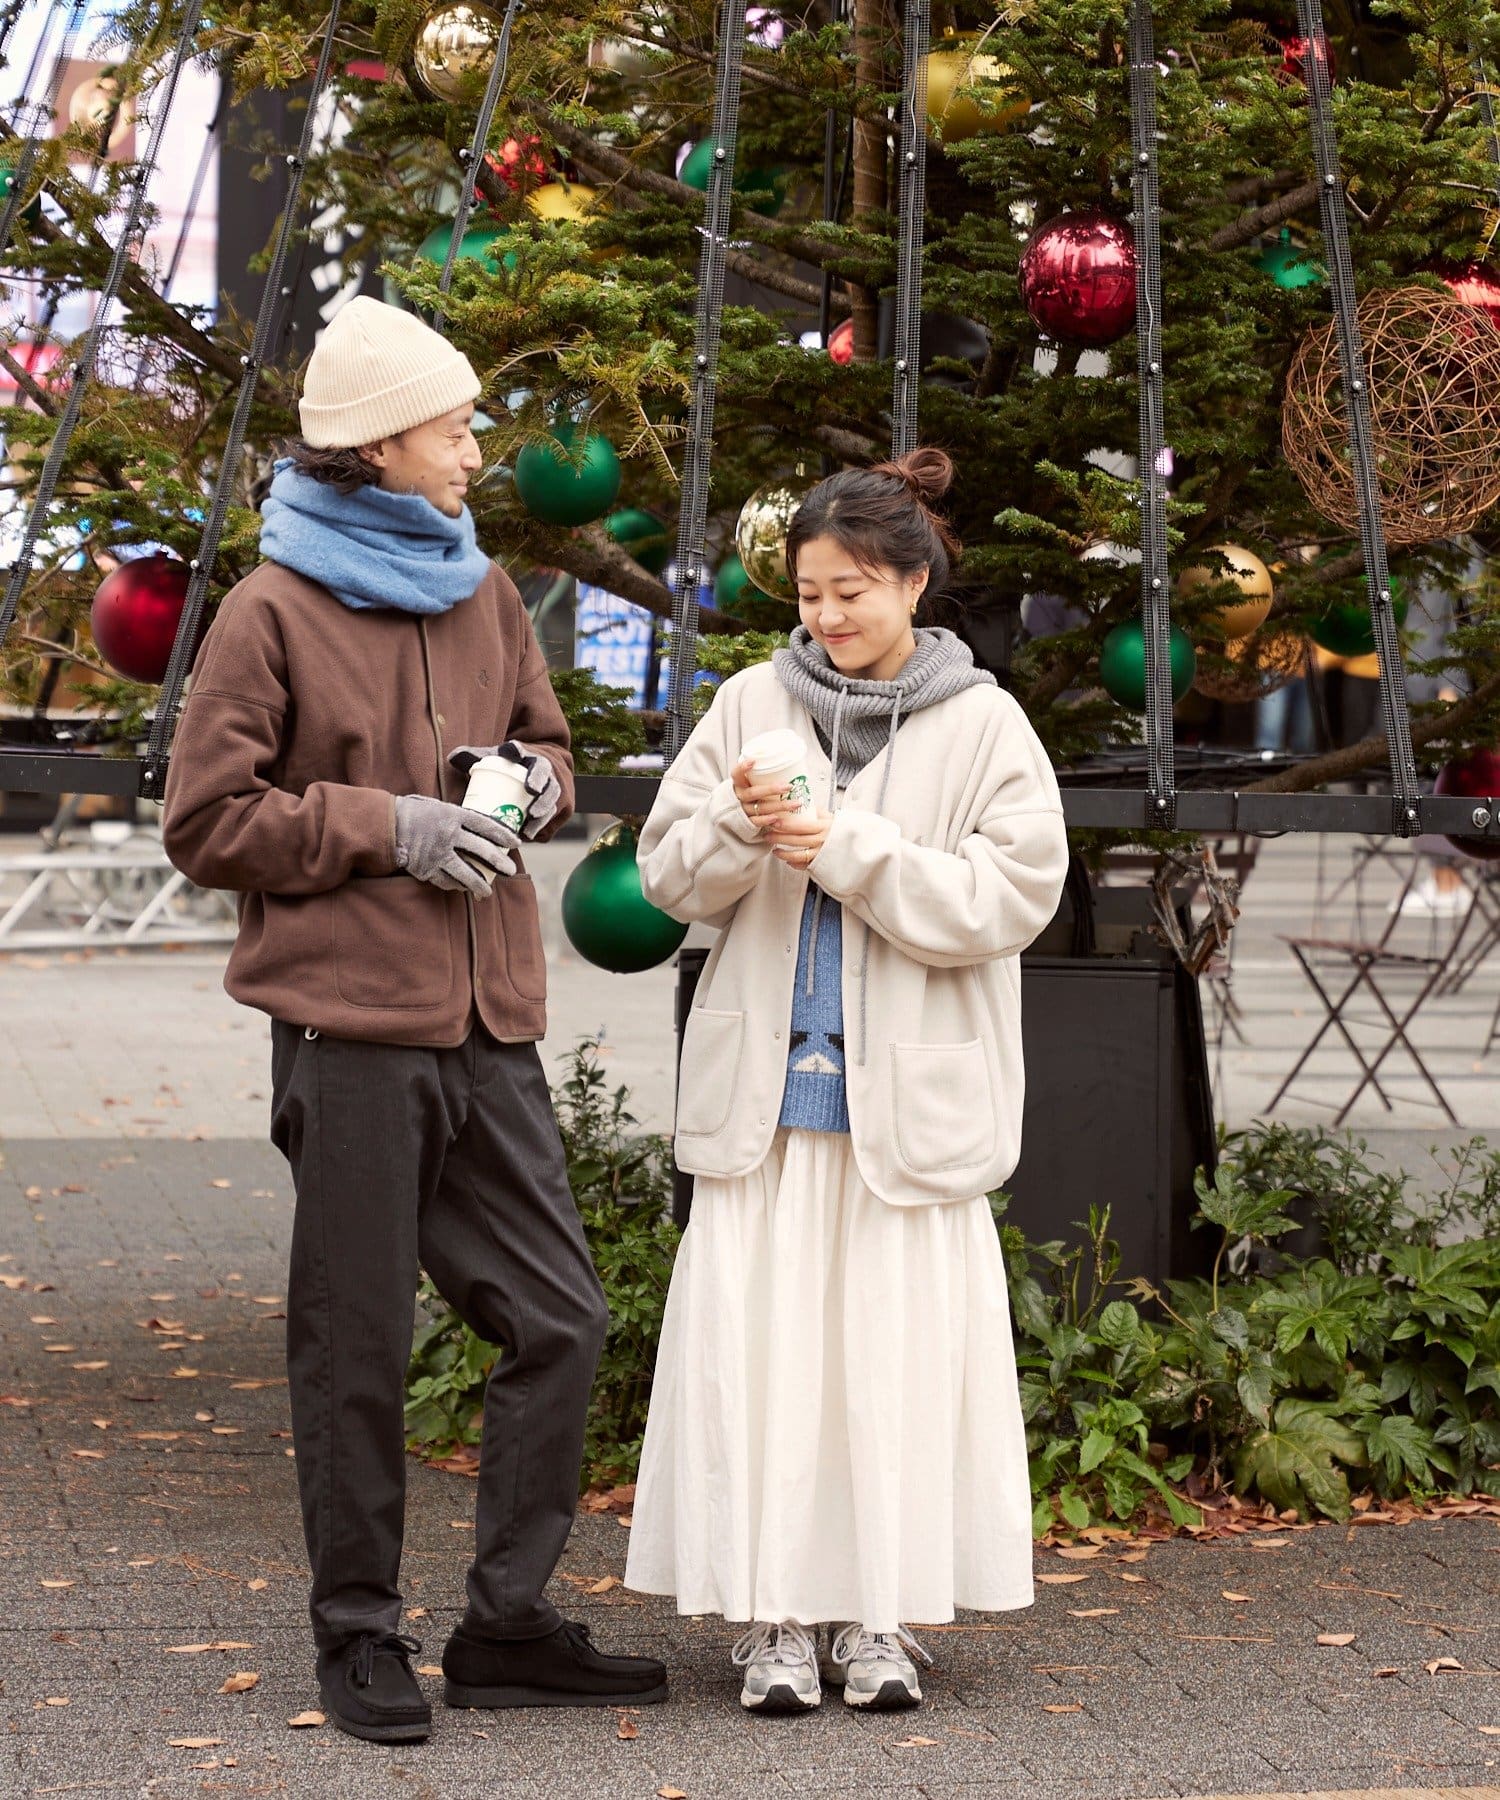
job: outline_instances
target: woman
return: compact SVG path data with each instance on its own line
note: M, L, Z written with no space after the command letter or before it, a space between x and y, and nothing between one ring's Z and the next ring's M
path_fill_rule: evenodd
M694 1209L670 1285L625 1580L640 1590L675 1594L681 1612L753 1621L735 1648L745 1708L771 1713L818 1706L823 1675L856 1707L908 1707L922 1698L914 1659L930 1662L902 1622L951 1620L955 1604L1000 1611L1032 1602L1030 1501L1003 1264L986 1197L1017 1161L1022 1098L1018 955L1050 918L1062 887L1067 847L1055 777L1021 710L951 632L914 626L923 595L942 589L957 541L932 509L953 477L949 457L931 449L819 483L795 515L786 549L802 616L788 649L726 681L668 773L639 843L643 891L672 916L721 927L686 1026L677 1110L676 1159L697 1177ZM740 746L770 728L792 728L806 739L817 810L793 814L779 782L758 781Z

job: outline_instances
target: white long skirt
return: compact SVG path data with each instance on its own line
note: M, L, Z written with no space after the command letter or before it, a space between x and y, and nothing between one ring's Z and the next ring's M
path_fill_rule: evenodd
M858 1621L873 1631L953 1619L955 1605L999 1612L1033 1601L1029 1482L1002 1254L986 1199L904 1208L885 1205L861 1181L847 1135L780 1130L762 1167L737 1180L698 1178L693 1209L670 1282L624 1579L635 1590L675 1595L680 1613L740 1620Z

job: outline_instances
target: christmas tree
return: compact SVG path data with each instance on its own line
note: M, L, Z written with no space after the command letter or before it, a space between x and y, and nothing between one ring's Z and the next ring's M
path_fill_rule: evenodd
M1309 119L1308 58L1327 58L1358 292L1431 298L1438 323L1423 336L1405 316L1380 343L1429 402L1379 443L1382 478L1410 477L1416 526L1391 527L1391 568L1403 596L1458 580L1500 518L1465 433L1500 406L1500 266L1485 259L1500 230L1500 143L1489 102L1489 74L1500 62L1500 12L1482 0L1340 0L1312 43L1280 0L1171 0L1156 13L1166 434L1173 455L1169 520L1184 671L1209 693L1248 699L1300 667L1307 631L1352 655L1369 646L1356 519L1286 455L1288 395L1313 386L1306 341L1330 316ZM469 147L499 35L489 8L385 0L344 7L299 198L298 230L402 303L435 315L484 376L488 476L470 496L481 542L510 569L562 569L670 618L663 551L674 539L692 373L696 284L716 69L725 49L715 8L701 0L531 2L517 20L472 214L444 294L440 281ZM939 8L930 63L921 436L956 458L951 512L967 550L949 621L1008 677L1058 758L1139 736L1130 687L1139 516L1127 14L1101 0L1011 0L1002 13ZM888 452L902 19L890 0L820 1L801 11L753 8L748 21L712 458L709 554L727 564L747 497ZM121 678L91 634L90 606L120 552L148 545L191 559L223 458L254 319L173 304L150 258L130 265L88 389L0 676L13 705L50 699L70 659L91 683L81 702L134 729L155 689ZM4 279L62 293L100 286L131 168L102 158L98 115L28 148L24 124L7 135L8 179L21 179ZM292 143L257 136L256 95L306 92L328 18L300 7L239 0L203 6L192 55L226 84L226 137L263 155L262 179L284 185ZM1437 664L1466 675L1467 696L1419 714L1414 733L1427 761L1500 738L1499 637L1483 580ZM256 502L296 417L296 351L261 369L212 584L220 593L256 562ZM161 101L183 8L140 2L115 11L104 41L114 99L147 120ZM7 419L12 501L33 494L68 382L41 372L35 342L14 332L1 360L18 392ZM727 580L705 630L788 630L793 608ZM1324 756L1279 780L1299 787L1384 762L1378 741ZM1054 630L1028 638L1014 624L1026 597L1052 596ZM1336 378L1311 403L1340 419Z

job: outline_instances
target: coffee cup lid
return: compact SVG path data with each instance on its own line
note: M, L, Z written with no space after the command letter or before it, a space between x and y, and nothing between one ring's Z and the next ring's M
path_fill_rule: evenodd
M789 766L806 759L807 749L805 741L797 732L789 728L775 728L751 738L742 746L742 757L750 759L757 768Z

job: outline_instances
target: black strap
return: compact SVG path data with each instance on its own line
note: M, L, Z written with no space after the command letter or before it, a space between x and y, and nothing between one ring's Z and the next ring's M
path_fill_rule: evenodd
M144 157L126 175L132 194L106 277L99 291L97 309L73 371L73 380L39 479L38 488L14 562L10 566L4 597L0 602L0 645L4 642L17 613L72 435L80 418L84 391L94 371L99 345L143 222L147 189L164 138L180 74L196 32L202 0L187 0L174 57L153 109L153 125ZM18 178L10 199L15 200L21 186Z
M1146 697L1145 722L1148 768L1147 827L1170 830L1175 824L1176 798L1170 656L1171 592L1168 580L1166 493L1168 466L1163 417L1164 368L1161 340L1162 302L1154 29L1149 0L1136 0L1131 12L1130 87L1133 159L1134 229L1137 264L1136 318L1139 389L1139 480L1141 515L1141 585Z
M927 57L931 38L931 0L905 0L903 15L903 71L899 152L897 266L891 447L893 458L913 450L917 443L921 364L920 343L926 178Z
M717 374L744 54L746 0L724 0L717 36L722 51L716 66L712 141L714 148L705 202L695 315L692 399L685 442L676 559L669 689L664 734L664 756L669 767L692 731L692 697L697 671L698 611L709 599L705 544Z
M1328 42L1320 0L1298 0L1299 27L1308 47L1302 63L1338 345L1350 452L1390 761L1392 788L1392 829L1396 836L1413 836L1421 831L1421 810L1405 685L1405 667L1392 606L1385 534L1381 515L1366 364L1359 327L1344 192L1331 113Z
M142 797L160 800L165 786L168 750L175 723L179 698L196 652L199 629L227 511L238 477L241 454L259 375L287 295L282 291L282 274L297 210L320 97L326 85L342 0L333 0L307 105L298 151L285 157L289 173L288 188L260 306L251 351L241 359L244 371L214 490L196 555L191 561L188 590L166 674L158 696L139 787Z
M465 170L458 205L445 254L440 280L440 293L447 296L460 246L474 208L477 179L507 68L514 22L521 8L521 0L507 0L496 50L480 107L470 147L458 153ZM446 310L439 306L432 319L433 329L442 330Z

